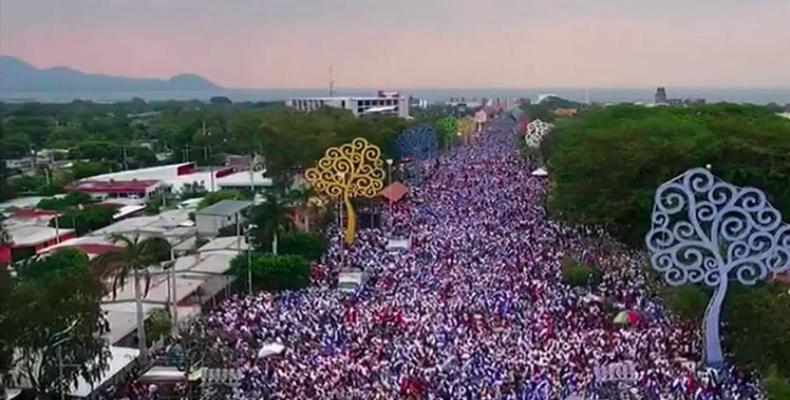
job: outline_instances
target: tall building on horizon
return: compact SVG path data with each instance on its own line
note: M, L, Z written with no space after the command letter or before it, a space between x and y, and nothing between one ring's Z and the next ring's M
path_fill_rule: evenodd
M658 87L656 92L655 95L655 104L666 104L667 102L667 97L665 87Z
M402 118L409 118L409 104L410 100L408 96L403 96L399 93L394 91L385 91L379 90L376 97L343 96L321 97L302 97L290 98L285 101L286 105L300 111L307 112L313 111L322 107L331 107L349 110L356 116L379 114L396 115Z

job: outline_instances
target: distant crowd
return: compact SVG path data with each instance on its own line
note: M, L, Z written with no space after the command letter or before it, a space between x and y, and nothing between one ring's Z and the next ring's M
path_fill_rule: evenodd
M513 122L496 118L475 145L454 149L429 167L404 201L397 203L381 229L361 230L355 243L346 249L341 266L339 231L331 231L330 249L314 268L313 284L308 290L275 294L239 295L229 299L197 323L203 335L202 351L223 367L239 369L242 377L233 397L240 400L351 399L367 400L388 399L507 400L579 398L590 399L607 398L612 391L631 399L763 399L755 377L732 366L725 381L699 367L701 338L696 326L690 326L667 314L660 300L648 292L642 257L611 242L601 230L585 227L568 227L548 219L542 203L546 190L546 179L530 175L538 165L517 155ZM574 289L561 281L560 262L565 256L580 259L603 270L601 283ZM343 266L360 266L372 272L372 277L357 295L344 295L335 290L337 275ZM602 382L593 369L625 360L634 364L637 377L633 382ZM392 254L384 249L391 235L410 236L412 250ZM260 358L259 351L266 343L283 343L284 353ZM621 325L612 321L619 310L634 313L639 319Z

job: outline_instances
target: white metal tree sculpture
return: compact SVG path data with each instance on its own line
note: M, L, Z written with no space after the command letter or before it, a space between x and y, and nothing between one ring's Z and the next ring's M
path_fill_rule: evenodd
M553 128L553 124L544 122L538 118L527 125L527 131L525 135L525 139L528 146L535 148L535 147L539 147L542 140L545 136Z
M671 286L687 283L699 283L716 288L706 310L703 324L706 365L720 368L724 361L719 332L721 307L731 279L749 285L766 278L768 274L786 271L790 266L790 225L783 223L781 213L770 205L763 192L753 187L739 187L719 179L705 168L694 168L659 186L655 194L652 226L645 239L652 265Z

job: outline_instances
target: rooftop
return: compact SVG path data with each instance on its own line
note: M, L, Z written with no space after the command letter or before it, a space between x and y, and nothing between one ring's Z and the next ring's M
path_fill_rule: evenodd
M43 217L52 217L60 215L60 213L56 211L50 210L28 209L23 209L13 213L10 218L21 219L31 219Z
M196 212L196 215L228 216L227 217L233 216L253 205L251 201L230 200L223 200Z
M31 196L29 197L22 197L8 200L4 202L0 203L0 211L4 211L10 208L16 208L20 209L25 208L32 208L36 206L41 200L50 198L51 197L35 196Z
M112 180L119 181L137 179L149 179L164 180L165 178L174 176L179 174L179 168L185 168L194 165L192 161L186 163L182 163L165 165L115 172L97 175L89 178L89 180L108 181Z
M218 178L215 178L215 184L217 188L224 187L250 187L250 176L248 171L242 171ZM253 180L252 184L257 187L260 186L272 186L272 179L265 177L259 172L253 174Z
M189 210L174 209L164 211L158 215L134 217L122 220L95 231L90 235L95 236L108 236L115 233L135 233L168 236L188 236L194 229L191 227L195 224L189 219Z
M54 228L46 226L26 225L19 226L14 226L7 229L10 236L15 247L22 247L33 246L53 240L59 236L62 237L70 234L74 232L72 229L59 229L59 232Z
M289 100L312 100L329 101L352 100L384 100L405 98L402 96L396 97L374 96L317 96L315 97L295 97L287 99Z
M115 180L111 181L89 180L79 181L72 184L68 187L70 190L91 193L116 193L143 192L153 186L160 184L161 181L153 179L145 179L143 180Z
M245 238L242 236L228 236L224 237L218 237L213 239L199 248L197 252L203 252L227 250L231 250L235 251L242 250L247 250L248 248Z

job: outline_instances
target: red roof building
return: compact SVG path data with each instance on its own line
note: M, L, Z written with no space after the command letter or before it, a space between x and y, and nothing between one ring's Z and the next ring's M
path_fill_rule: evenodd
M56 211L51 210L31 209L24 209L14 212L9 218L18 219L35 219L39 218L44 219L50 219L56 216L60 215L60 213Z
M163 181L152 179L144 180L111 180L107 181L89 180L78 181L68 186L68 190L89 194L93 197L98 199L115 198L129 198L147 200L151 194L165 185Z

